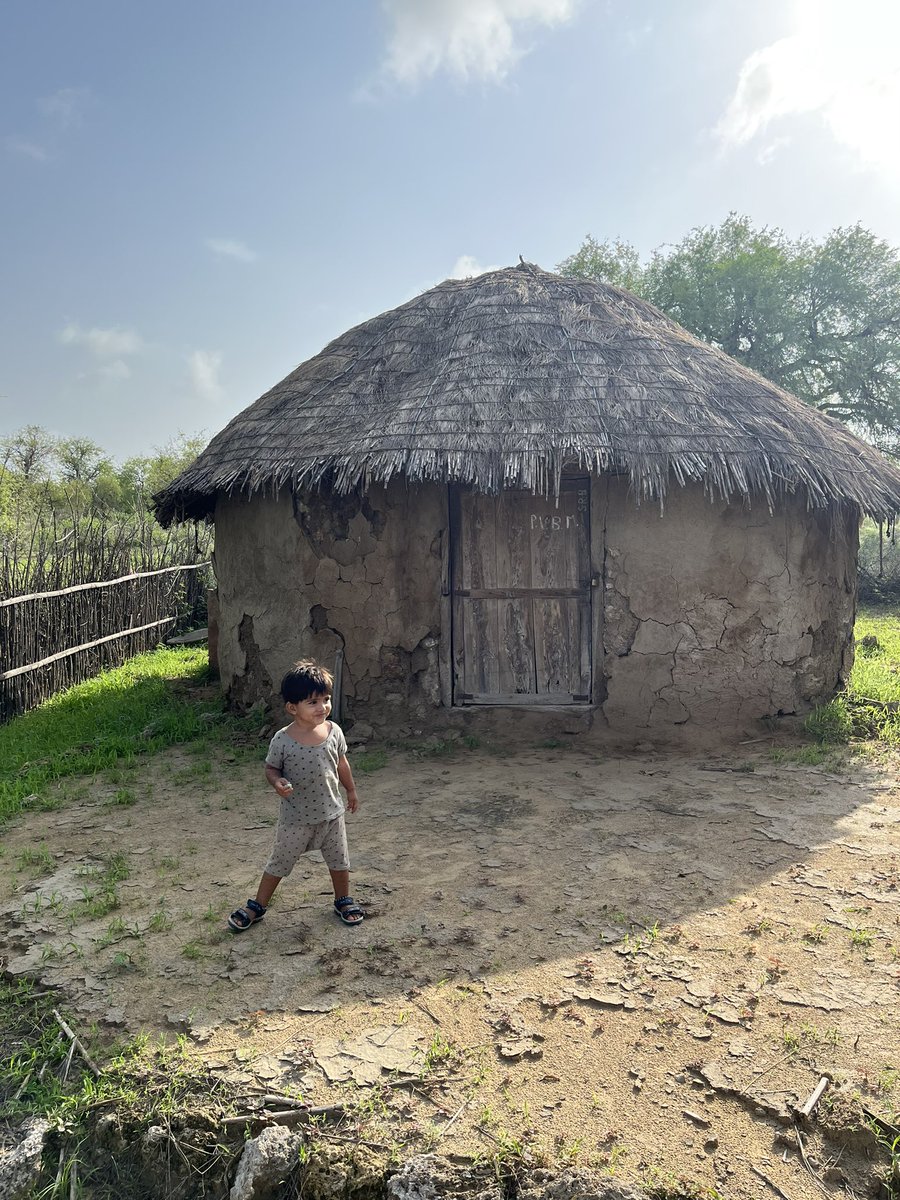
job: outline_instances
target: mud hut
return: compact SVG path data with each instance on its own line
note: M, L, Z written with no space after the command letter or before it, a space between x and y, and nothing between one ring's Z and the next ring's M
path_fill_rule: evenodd
M342 718L409 731L536 709L564 720L637 735L685 724L733 725L770 714L801 712L832 694L851 665L858 525L862 513L884 518L900 508L900 473L869 445L678 326L651 305L618 288L562 278L525 263L465 280L451 280L343 334L236 417L155 501L161 522L214 518L220 676L231 699L241 705L273 695L282 672L301 654L339 665Z

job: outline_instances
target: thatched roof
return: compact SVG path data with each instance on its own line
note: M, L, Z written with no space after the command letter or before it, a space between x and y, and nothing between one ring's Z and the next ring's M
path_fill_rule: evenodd
M762 496L770 505L780 493L802 489L814 508L842 498L878 518L900 510L900 471L840 423L823 416L717 350L695 338L651 305L616 287L563 278L525 263L465 280L450 280L343 334L233 419L189 468L155 498L162 523L210 515L218 493L252 493L324 485L342 492L401 474L410 480L459 481L489 492L510 486L551 493L567 463L595 472L626 472L638 496L662 499L668 487L701 480L712 495Z

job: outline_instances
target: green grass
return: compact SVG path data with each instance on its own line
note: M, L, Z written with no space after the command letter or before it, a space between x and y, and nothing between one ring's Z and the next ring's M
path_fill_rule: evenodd
M47 874L53 866L53 857L43 843L37 848L27 848L20 853L17 860L18 868L22 870L39 871Z
M384 768L388 761L388 753L383 747L363 752L353 756L352 765L354 771L367 774Z
M197 741L226 741L243 730L242 720L224 714L221 699L198 698L193 690L207 682L208 671L206 649L160 649L134 658L124 665L59 694L36 709L0 727L0 824L24 809L44 810L62 806L66 799L49 790L56 781L75 774L90 774L122 767L136 757L173 745ZM129 788L120 788L112 803L127 805L138 799ZM217 715L214 721L207 719L211 711Z
M137 1142L148 1128L183 1121L186 1112L202 1114L191 1139L191 1166L201 1177L210 1169L224 1172L235 1152L219 1142L222 1117L233 1114L238 1092L226 1081L216 1079L184 1038L154 1044L143 1034L117 1048L100 1044L95 1031L79 1026L73 1017L66 1015L93 1060L102 1063L102 1075L95 1077L78 1051L70 1057L71 1044L52 1015L53 1005L60 1003L28 982L0 980L0 1120L17 1123L25 1116L43 1115L55 1126L53 1150L34 1195L47 1197L145 1195L140 1171L130 1171L128 1149L121 1151L112 1173L108 1148L95 1127L108 1114L115 1113L116 1125ZM77 1161L79 1190L53 1185ZM121 971L135 969L128 952L118 951L111 965ZM172 1140L163 1153L178 1153Z
M804 728L818 742L824 744L846 743L852 738L870 739L892 745L900 745L900 616L881 610L868 610L860 613L855 629L856 652L854 664L846 691L829 703L814 710L806 720ZM890 705L898 705L898 710L892 710Z

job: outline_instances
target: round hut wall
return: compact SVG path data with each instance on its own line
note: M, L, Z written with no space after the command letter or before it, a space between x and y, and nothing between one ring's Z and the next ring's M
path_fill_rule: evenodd
M833 694L851 666L859 512L848 502L810 510L802 493L783 497L772 513L764 501L710 500L696 484L670 490L664 507L636 503L623 476L565 479L559 502L519 492L490 496L435 483L374 485L365 493L220 497L215 508L220 667L224 689L238 706L275 698L280 677L297 658L309 656L329 665L342 657L341 716L400 733L447 724L450 709L484 715L484 707L553 707L624 735L687 724L730 728L763 716L804 711Z

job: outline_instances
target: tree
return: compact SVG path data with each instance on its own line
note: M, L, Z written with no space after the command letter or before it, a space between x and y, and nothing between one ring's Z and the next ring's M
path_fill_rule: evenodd
M59 464L60 473L63 480L79 483L91 484L101 472L111 468L111 461L99 445L87 438L81 437L72 437L59 441L56 450L56 457Z
M832 416L867 427L877 438L896 437L900 411L900 260L896 251L859 225L833 231L812 256L804 296L803 314L807 336L798 346L798 357L788 365L788 383L795 392Z
M131 457L123 465L120 476L124 493L133 496L144 495L148 498L166 486L196 459L207 443L206 437L202 434L190 436L180 433L163 446L154 448L152 455Z
M38 425L29 425L24 427L0 442L0 453L2 453L3 465L8 465L26 480L39 478L45 475L49 466L54 460L57 441L55 437Z
M621 287L640 295L644 272L638 252L630 244L620 240L598 242L589 233L579 250L559 264L558 272L567 276L588 279Z
M785 363L793 359L796 340L802 336L801 301L805 246L789 243L779 231L754 230L748 219L731 214L719 228L694 230L670 252L656 251L644 275L643 295L690 331L783 386Z
M579 251L560 265L561 273L618 282L626 270L635 290L697 336L713 344L818 409L857 426L885 446L900 426L900 261L897 251L860 226L833 231L820 245L808 239L789 240L780 230L756 229L747 217L731 214L720 226L694 229L678 245L657 250L642 268L633 248L622 242L599 243L588 236Z

